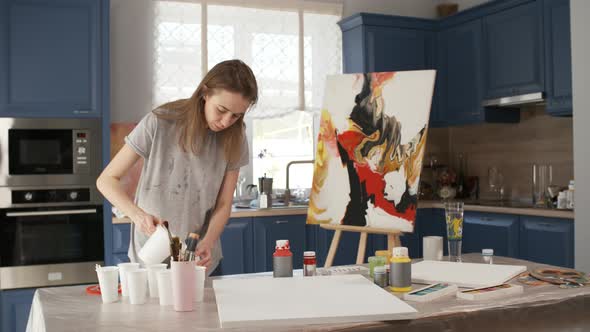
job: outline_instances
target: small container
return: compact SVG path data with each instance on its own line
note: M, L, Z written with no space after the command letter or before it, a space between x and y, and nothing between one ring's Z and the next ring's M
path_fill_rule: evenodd
M288 240L277 240L276 243L275 251L273 255L273 277L277 278L280 277L293 277L293 259L292 254Z
M575 198L574 197L575 190L574 185L574 180L570 180L568 187L567 194L566 193L567 201L567 209L574 209Z
M564 191L560 191L557 198L557 209L567 209L567 203L568 205L567 197L567 193Z
M368 258L369 268L369 274L372 279L374 275L374 268L377 266L382 266L387 264L387 257L383 256L372 256Z
M394 292L407 292L411 291L411 259L409 258L408 251L407 247L395 247L392 251L391 265L390 270L390 290Z
M303 272L304 276L315 276L316 274L316 266L317 264L315 251L305 251L304 254L304 259Z
M374 269L374 283L383 288L388 286L387 285L386 272L386 267L382 265L383 266L376 266Z
M494 250L492 249L482 249L482 256L484 263L489 264L493 264L493 260Z
M259 208L263 209L268 208L268 197L266 193L264 192L262 192L259 197Z
M375 251L375 256L381 257L385 257L386 259L384 263L384 264L386 268L386 278L387 286L389 285L390 273L390 265L389 263L391 259L391 252L388 250L379 250Z

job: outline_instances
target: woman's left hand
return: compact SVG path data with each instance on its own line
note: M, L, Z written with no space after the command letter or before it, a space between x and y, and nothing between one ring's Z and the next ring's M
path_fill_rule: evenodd
M201 266L205 266L208 270L210 268L211 262L211 250L214 244L206 240L208 239L204 239L198 243L195 254L197 256L200 258L198 262L197 261L197 265Z

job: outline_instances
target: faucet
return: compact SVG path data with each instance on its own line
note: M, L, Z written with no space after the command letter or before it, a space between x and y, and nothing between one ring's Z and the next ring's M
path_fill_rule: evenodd
M297 161L292 161L287 164L286 169L286 187L284 195L284 198L285 206L289 206L290 202L290 198L289 179L289 170L291 165L296 164L304 164L309 163L313 164L315 160L295 160Z

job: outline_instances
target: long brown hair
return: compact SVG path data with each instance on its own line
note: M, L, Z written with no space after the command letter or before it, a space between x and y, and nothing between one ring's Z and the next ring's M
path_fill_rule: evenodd
M195 91L189 99L181 99L163 104L153 111L156 116L163 119L175 120L179 128L179 145L184 152L191 151L195 154L199 154L207 139L208 132L204 109L205 101L204 97L217 89L223 89L235 93L241 94L245 99L250 101L250 107L258 101L258 89L255 77L251 69L242 60L227 60L217 64L206 74ZM223 142L225 159L230 163L236 162L240 158L242 145L245 133L245 127L242 115L238 120L229 127L217 133Z

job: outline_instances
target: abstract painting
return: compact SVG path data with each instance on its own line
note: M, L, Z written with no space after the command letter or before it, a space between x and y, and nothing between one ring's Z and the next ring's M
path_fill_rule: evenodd
M328 76L320 122L314 169L314 174L307 219L307 223L314 224L324 223L395 230L413 232L416 215L419 181L428 128L428 124L435 79L435 70L388 72Z

